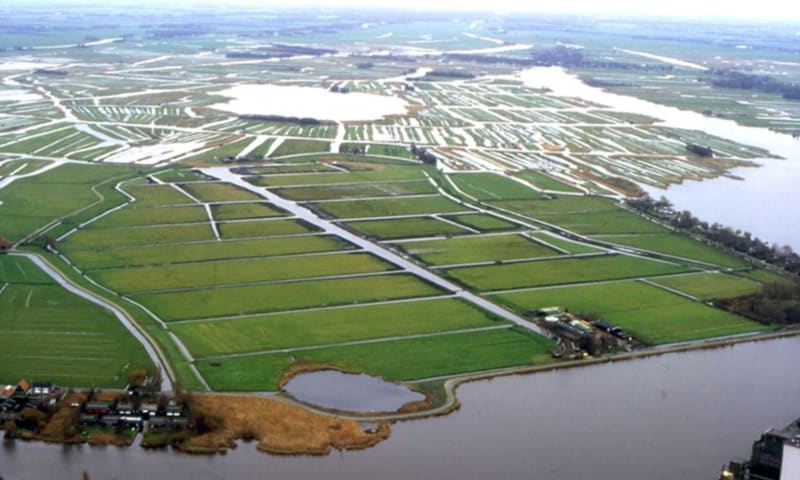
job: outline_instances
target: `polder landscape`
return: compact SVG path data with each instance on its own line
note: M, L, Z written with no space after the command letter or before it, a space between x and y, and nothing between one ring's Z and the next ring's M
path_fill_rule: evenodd
M2 414L7 437L128 444L132 433L86 409L91 402L126 403L132 392L180 408L182 423L145 427L145 440L197 452L225 451L238 438L256 438L260 449L274 453L318 453L371 446L387 437L391 421L447 413L458 407L454 386L478 378L602 362L793 334L799 315L797 277L800 261L790 249L673 209L669 201L645 194L683 182L727 176L771 162L790 162L767 149L694 129L666 126L657 118L553 91L545 78L580 79L595 87L790 135L800 133L797 52L785 46L780 28L761 44L739 49L725 43L750 34L748 27L730 27L731 40L711 28L683 39L679 49L671 39L677 26L664 22L631 29L538 17L454 18L447 15L396 15L390 22L373 13L311 15L306 11L201 13L167 9L169 20L150 12L123 17L93 7L41 21L41 10L15 11L0 37L0 382L11 386L6 402L21 382L57 384L61 392L52 410L9 403ZM388 407L351 408L317 403L291 391L293 379L325 371L368 375L402 387L413 399ZM776 79L784 89L736 88L737 74Z

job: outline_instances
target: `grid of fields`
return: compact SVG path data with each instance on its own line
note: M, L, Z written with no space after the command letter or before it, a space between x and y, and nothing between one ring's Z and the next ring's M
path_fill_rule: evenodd
M492 202L494 205L585 235L600 234L662 234L668 232L665 228L627 211L615 206L613 200L597 197L584 197L562 196L557 198L538 200L507 200Z
M231 390L270 389L277 383L283 370L292 364L292 356L311 362L336 366L343 369L370 372L392 381L411 381L444 375L453 375L467 372L547 362L551 345L550 340L513 328L477 332L467 332L330 348L322 348L284 353L268 354L204 360L198 362L198 366L211 384L220 389Z
M174 56L169 43L143 39L149 50L166 54L151 62L117 62L118 44L98 54L92 47L71 50L75 63L68 76L17 75L13 80L40 100L0 102L0 181L67 161L72 162L0 189L0 235L16 241L49 224L47 239L79 273L142 316L182 370L184 385L206 384L214 390L274 390L283 371L295 362L326 364L406 381L546 362L554 343L467 302L474 293L522 312L553 304L598 314L652 345L756 331L762 327L703 302L753 293L776 276L764 270L748 271L745 260L667 229L617 205L620 197L639 193L637 183L658 186L721 175L770 153L705 133L656 125L655 119L533 89L508 74L510 67L482 63L480 70L507 77L452 80L435 72L411 81L401 75L418 67L417 60L369 58L370 68L358 68L336 56L217 64L234 36L207 37L210 49L188 38L185 52ZM0 382L42 376L73 386L119 386L129 368L149 364L144 353L110 314L69 294L18 257L0 256ZM342 122L240 117L212 107L232 82L276 82L401 97L411 108L407 115L390 116L374 122ZM668 80L645 70L640 74L616 70L598 78L620 85L644 83L655 88L644 94L696 109L712 99L680 71L675 78L692 96L665 95ZM772 95L736 105L737 93L720 93L729 114L760 111L771 118L757 122L788 129L790 109ZM279 200L187 167L223 165ZM485 46L485 38L465 36L454 23L433 45ZM414 274L420 268L460 286L443 288ZM708 145L715 153L704 159L687 153L687 144ZM388 43L420 40L423 30L396 34ZM476 65L449 58L456 70L474 71ZM342 233L339 227L371 241L370 247ZM351 38L367 41L366 32L350 32ZM253 38L247 37L236 48L248 49ZM321 220L289 205L309 208ZM42 239L24 248L40 248Z
M689 270L686 266L656 261L624 255L605 255L582 258L570 258L508 264L458 268L447 271L450 276L474 288L487 291L576 283L594 282L614 279L647 277L681 272Z
M481 236L471 235L460 238L407 242L400 245L408 254L413 255L432 265L446 265L463 264L479 262L496 262L505 260L528 259L555 256L558 252L521 235L497 235Z
M330 364L408 380L544 361L552 343L530 332L517 331L511 324L473 305L451 297L451 293L345 241L243 189L186 172L160 174L160 185L133 181L124 188L135 200L68 235L59 246L73 263L97 283L142 306L164 323L195 359L198 371L212 389L269 390L276 388L281 372L295 360L316 358ZM435 187L423 177L421 169L377 164L340 164L334 173L303 173L326 169L306 160L302 172L287 174L292 162L260 169L257 184L282 184L271 188L275 193L300 202L311 202L318 209L357 209L386 215L388 219L351 222L350 228L388 239L423 234L466 234L486 251L501 245L514 254L545 255L557 253L533 241L511 234L506 242L475 236L479 227L503 230L517 226L488 215L460 215L466 208L436 193ZM264 356L273 369L256 378L237 369L242 354ZM433 361L391 366L383 356L392 352L417 352ZM468 255L469 246L453 245L454 255ZM269 353L275 350L301 349L296 355ZM351 358L354 352L363 357L356 365ZM448 219L439 213L456 213ZM470 351L475 357L464 361Z
M0 232L10 240L16 241L55 220L61 217L75 214L96 205L102 210L122 203L126 198L113 190L113 179L127 175L134 170L126 166L91 166L72 164L67 164L33 177L20 179L0 191ZM102 186L109 187L101 190L105 197L100 197L92 191L93 187L98 188Z
M5 285L0 294L0 365L0 384L16 383L20 378L37 379L50 379L60 384L81 387L100 387L119 388L127 383L129 371L138 368L148 368L152 365L143 347L133 338L110 312L72 294L53 282L27 259L0 255L0 285Z
M714 273L701 274L671 277L653 280L656 283L704 300L709 300L729 298L757 293L762 288L758 282L738 277Z
M522 311L554 306L564 307L574 312L590 312L618 325L637 338L654 345L731 335L762 330L763 326L726 312L692 301L670 292L637 281L625 281L604 284L533 290L497 295L496 299Z

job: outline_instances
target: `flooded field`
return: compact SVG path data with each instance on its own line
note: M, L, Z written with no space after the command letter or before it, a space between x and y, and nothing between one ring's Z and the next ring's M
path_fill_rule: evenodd
M688 180L665 189L644 186L654 196L666 195L678 209L688 209L700 218L740 228L770 242L790 245L795 249L800 249L800 217L796 213L791 199L797 199L796 180L800 174L800 140L762 128L741 126L730 120L710 118L698 113L657 104L632 97L613 94L585 84L559 67L535 68L524 71L520 76L527 85L534 88L548 87L557 95L578 97L629 112L659 118L664 126L702 130L710 134L763 148L784 158L783 160L761 159L759 168L737 168L732 173L744 181L722 177L701 182Z
M214 105L215 108L243 115L274 115L334 121L376 120L389 115L401 115L406 113L405 101L395 97L361 93L336 93L320 88L274 85L238 85L219 93L233 99L227 103Z

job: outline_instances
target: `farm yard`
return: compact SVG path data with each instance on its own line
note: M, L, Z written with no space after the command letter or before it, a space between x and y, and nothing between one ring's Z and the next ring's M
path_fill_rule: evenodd
M762 325L685 298L639 281L622 281L593 285L540 289L498 294L495 298L520 310L532 310L553 305L561 305L575 312L590 312L619 326L648 344L655 345L732 335L763 330Z

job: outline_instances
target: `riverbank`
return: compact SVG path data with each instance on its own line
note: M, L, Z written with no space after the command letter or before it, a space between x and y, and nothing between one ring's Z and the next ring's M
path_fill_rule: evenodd
M402 409L396 413L378 414L355 414L329 410L300 402L292 398L284 396L275 396L276 400L299 406L315 413L335 415L339 418L367 422L394 422L421 419L445 415L457 410L462 406L455 392L461 385L482 380L489 380L499 377L565 370L594 365L622 362L673 353L715 349L732 346L741 343L760 342L784 338L800 336L800 327L764 333L740 335L724 338L685 342L640 350L577 360L555 361L544 364L516 367L462 375L439 380L444 380L443 386L444 396L441 402L423 404L426 408Z

